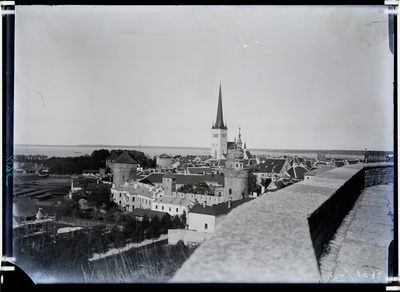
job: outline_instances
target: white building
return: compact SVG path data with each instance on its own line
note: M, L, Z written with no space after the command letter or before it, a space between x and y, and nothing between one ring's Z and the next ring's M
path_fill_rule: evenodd
M202 204L204 203L209 206L225 202L225 197L221 195L220 196L216 196L205 194L199 194L185 193L177 192L173 194L177 197L193 199L196 203Z
M111 190L112 195L114 201L120 206L125 207L125 211L132 211L136 208L151 209L151 202L164 195L162 187L157 186L153 186L146 184L135 182L130 183L126 182L123 186L117 188L114 184Z
M189 211L195 203L195 200L190 198L186 198L171 196L163 196L151 202L151 210L158 211L167 212L172 216L178 215L179 216L183 215L184 213L188 215Z

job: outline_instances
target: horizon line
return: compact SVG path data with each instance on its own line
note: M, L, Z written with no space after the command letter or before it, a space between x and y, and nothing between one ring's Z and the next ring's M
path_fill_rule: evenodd
M211 147L197 146L164 146L142 145L120 145L98 144L76 144L72 145L62 144L22 144L16 143L15 146L33 146L56 147L96 147L119 148L188 148L207 149L211 149ZM332 148L328 149L304 148L246 148L246 149L255 151L259 150L266 151L367 151L377 151L394 152L394 150L385 150L367 149L369 148L363 149L338 149Z

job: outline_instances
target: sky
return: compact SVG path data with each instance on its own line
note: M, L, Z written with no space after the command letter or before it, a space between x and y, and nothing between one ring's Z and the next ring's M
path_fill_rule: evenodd
M15 85L14 108L14 144L74 145L101 145L211 147L211 127L216 118L219 88L221 84L224 120L228 126L228 141L233 141L241 128L242 139L249 149L348 149L393 150L394 112L393 100L394 56L389 49L387 8L383 6L289 6L249 5L233 6L153 6L69 5L51 6L16 6L15 23Z

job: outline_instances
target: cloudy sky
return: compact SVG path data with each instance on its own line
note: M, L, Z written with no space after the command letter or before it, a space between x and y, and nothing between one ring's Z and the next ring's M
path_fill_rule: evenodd
M215 121L219 86L221 82L224 118L228 125L228 140L233 141L240 127L248 148L287 149L358 149L393 150L393 105L394 57L389 48L388 33L388 15L384 6L180 6L16 6L15 56L14 143L20 144L76 145L82 144L210 147L211 125Z

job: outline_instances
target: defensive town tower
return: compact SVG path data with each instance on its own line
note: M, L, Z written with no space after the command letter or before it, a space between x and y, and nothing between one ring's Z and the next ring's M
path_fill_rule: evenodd
M234 201L249 197L249 185L250 169L246 169L244 165L244 151L242 147L242 143L241 139L240 128L239 129L239 135L237 140L235 144L235 148L227 155L224 172L224 192L225 202L230 200Z

